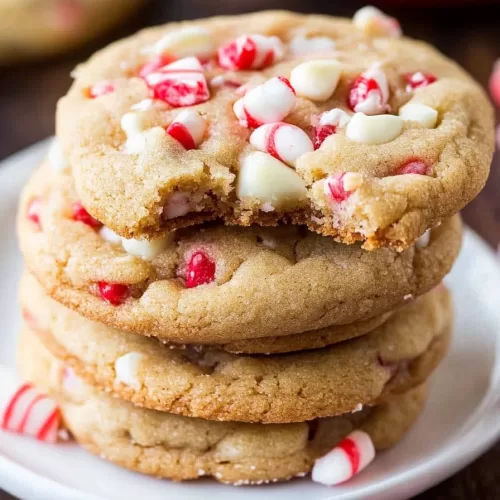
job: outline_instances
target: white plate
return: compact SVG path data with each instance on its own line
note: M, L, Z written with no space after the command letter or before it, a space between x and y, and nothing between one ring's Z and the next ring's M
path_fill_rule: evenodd
M497 304L500 293L500 271L494 254L473 232L467 231L463 250L453 272L446 280L454 292L457 317L457 326L452 350L433 378L431 396L424 413L407 437L395 448L378 456L374 463L348 484L333 489L314 484L308 478L271 486L233 488L208 480L182 484L157 480L123 470L88 454L74 444L44 445L22 437L0 433L0 486L25 500L89 500L146 498L150 500L207 500L252 499L295 500L307 498L316 500L339 499L399 500L413 496L448 477L480 455L500 437L500 341L500 309ZM0 311L2 327L0 339L0 363L12 364L16 334L20 320L16 302L17 280L23 264L15 240L15 212L20 189L47 149L47 141L31 147L4 162L0 170L0 226L4 235L0 243Z

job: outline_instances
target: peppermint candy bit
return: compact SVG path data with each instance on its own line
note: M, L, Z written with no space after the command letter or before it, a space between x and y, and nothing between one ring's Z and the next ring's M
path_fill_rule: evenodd
M142 66L139 71L139 76L144 79L153 73L157 71L171 63L175 60L173 57L163 54L156 56L150 61Z
M325 194L328 198L337 203L341 203L349 198L353 192L361 186L363 182L363 178L361 174L353 172L344 172L339 174L332 174L326 178L324 188Z
M57 440L58 431L61 424L61 413L54 401L43 395L39 394L35 388L29 383L24 383L17 388L8 398L4 409L0 416L0 428L6 431L29 436L41 441L54 444Z
M195 149L201 142L205 133L206 127L206 121L199 113L193 110L185 110L180 113L166 130L167 134L168 134L181 143L186 150Z
M97 98L104 95L114 92L115 89L113 84L108 81L104 81L97 83L92 86L88 90L88 96L93 99Z
M264 83L250 90L240 99L235 104L233 108L236 115L242 125L251 128L255 128L266 123L281 122L291 112L295 105L296 101L295 91L287 78L281 77L272 77Z
M400 167L396 170L395 175L413 174L418 175L429 175L430 167L424 162L420 160L413 160L406 163Z
M235 71L253 69L262 69L275 63L283 58L284 52L283 45L279 38L272 36L271 37L258 34L252 35L243 35L231 42L219 48L218 53L218 63L222 68Z
M313 142L315 150L319 148L327 137L337 132L338 128L343 128L348 124L351 118L349 114L339 108L335 108L327 112L322 113L318 123L314 128L314 135Z
M403 75L405 80L407 84L406 89L407 92L410 92L418 88L425 87L437 81L437 77L430 73L426 73L418 71L419 72L409 73Z
M315 461L312 471L312 481L329 486L338 485L350 479L361 471L372 462L375 457L375 449L372 440L368 434L360 430L356 430L351 433L328 453Z
M374 115L384 113L388 110L389 87L385 73L375 64L369 69L361 74L352 84L348 96L348 105L351 110L364 113L368 115Z
M110 304L114 306L118 306L124 303L130 295L130 290L127 285L112 283L108 283L104 281L100 281L98 284L99 291L101 298Z
M42 205L40 198L33 198L30 202L28 206L27 213L27 218L37 226L38 230L42 230L40 214Z
M174 107L179 107L192 106L207 101L210 97L208 85L205 77L203 73L203 68L199 60L195 57L186 57L158 69L148 74L144 77L145 81L152 90L155 98L163 101Z
M303 155L314 150L312 142L306 133L300 128L296 126L281 122L262 125L253 132L250 137L250 143L259 150L270 154L279 160L291 166L294 166L298 158Z
M215 279L216 264L202 251L198 251L193 253L187 265L186 274L186 288L192 288L213 282Z
M102 226L102 224L90 215L80 202L75 202L73 205L73 220L81 222L89 226L94 229L100 229Z

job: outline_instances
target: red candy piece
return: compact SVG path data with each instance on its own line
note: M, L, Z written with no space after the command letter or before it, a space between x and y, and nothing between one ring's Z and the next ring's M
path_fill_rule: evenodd
M408 73L403 76L407 84L406 90L409 92L417 88L425 87L437 81L437 77L430 73L417 72L413 73Z
M314 134L313 141L314 149L317 150L322 144L327 137L335 133L337 128L335 125L322 125L318 124L314 129Z
M61 414L55 403L45 396L38 393L34 387L29 383L25 383L20 386L12 395L7 404L6 408L0 416L0 428L7 431L30 436L38 440L51 443L57 442L57 434L61 421Z
M195 149L196 145L192 136L187 127L183 123L177 122L172 122L166 130L168 134L182 144L183 147L187 150Z
M403 165L396 170L395 175L411 174L424 175L428 175L429 169L428 165L422 161L418 160L414 160L407 163Z
M98 283L100 295L104 300L112 305L117 306L122 304L130 295L130 288L126 285L109 283L102 281Z
M36 224L39 230L42 230L40 216L41 205L41 201L39 198L35 198L29 203L27 213L27 218L35 224Z
M73 205L73 219L76 221L82 222L87 225L95 229L99 229L103 225L90 215L83 206L80 202L75 202Z
M489 82L489 88L491 96L495 104L500 107L500 60L495 63Z
M88 90L88 94L90 98L95 98L114 92L114 86L110 82L104 81L91 86Z
M174 107L192 106L206 101L210 98L210 94L207 82L203 72L203 67L197 58L193 57L188 57L174 62L165 66L161 67L154 71L144 75L144 79L153 92L154 98L164 101Z
M257 46L254 40L248 36L243 36L223 46L218 49L218 63L223 68L233 70L237 69L242 70L251 68L257 53Z
M186 288L192 288L214 281L215 277L216 265L207 255L200 251L193 253L187 266L186 279Z
M171 57L166 55L158 55L149 62L145 64L141 67L139 71L139 75L141 78L145 78L152 73L157 71L165 66L169 64L175 60Z
M345 175L345 171L344 173L330 175L326 180L327 187L330 194L334 201L340 203L347 199L351 195L351 191L346 191L344 187L343 179Z
M376 92L380 95L380 99L382 102L383 98L382 92L379 85L375 79L371 78L367 78L363 76L359 76L353 83L349 92L348 99L348 105L350 109L354 111L357 105L362 102L368 98L370 92Z

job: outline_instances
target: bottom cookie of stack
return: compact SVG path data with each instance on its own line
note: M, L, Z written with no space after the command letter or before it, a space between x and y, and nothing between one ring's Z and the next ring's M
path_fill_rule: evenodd
M21 334L18 352L18 366L23 377L56 400L60 407L65 424L79 443L89 451L125 468L151 475L181 481L210 475L220 482L235 484L257 484L287 480L310 472L316 460L326 454L354 430L358 429L368 434L376 451L387 449L401 440L423 409L427 393L425 384L393 397L387 403L334 417L316 419L308 422L283 424L266 424L211 421L140 408L95 389L84 382L69 368L47 351L35 334L26 327Z

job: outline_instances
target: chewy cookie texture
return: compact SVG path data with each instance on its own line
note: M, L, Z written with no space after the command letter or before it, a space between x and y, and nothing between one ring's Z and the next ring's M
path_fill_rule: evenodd
M194 479L203 476L212 476L220 482L236 484L258 484L288 480L293 477L306 475L311 469L315 459L325 454L356 428L368 433L377 452L391 447L403 437L423 409L426 397L426 386L420 386L396 397L387 403L337 417L292 424L249 424L234 422L218 422L184 417L172 414L139 408L91 388L62 363L54 358L41 344L33 333L26 329L22 332L18 357L18 365L24 378L35 383L39 389L51 395L59 403L66 425L80 444L91 452L126 468L147 474L177 480Z
M280 221L306 224L310 229L349 244L360 239L368 250L383 246L407 249L427 230L458 212L481 190L488 175L493 148L493 114L485 93L461 68L428 45L404 37L377 12L365 10L353 20L272 11L233 17L220 17L150 28L108 47L77 68L73 86L57 107L57 135L73 170L77 192L89 213L125 238L156 238L169 230L222 216L227 223L273 225Z
M21 285L21 303L32 328L50 351L92 384L138 405L188 416L212 419L271 423L296 422L353 411L360 404L377 404L420 384L427 378L445 354L451 337L452 315L450 298L445 288L440 287L396 313L382 326L363 337L326 348L283 355L258 356L236 355L216 350L198 351L194 349L176 350L167 348L156 341L110 329L91 322L66 309L44 296L31 277L25 276Z
M52 297L90 318L121 329L179 343L222 343L266 337L277 337L365 320L400 307L438 284L449 271L460 248L461 224L457 216L432 229L413 247L401 253L385 247L368 253L357 244L348 246L293 225L271 228L210 225L179 230L155 244L137 240L124 240L104 227L86 212L75 193L70 175L55 172L45 165L35 173L23 192L19 213L18 226L21 247L28 267Z

